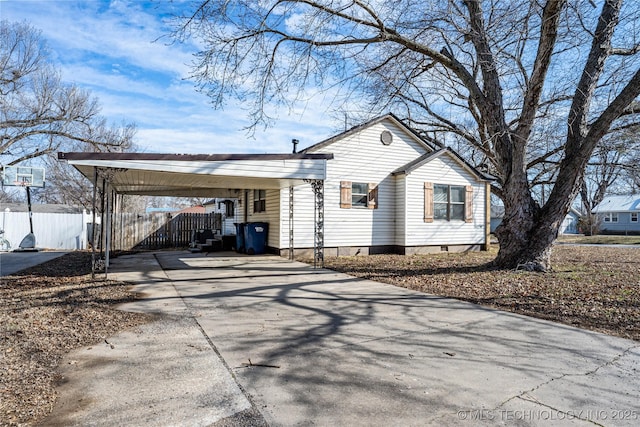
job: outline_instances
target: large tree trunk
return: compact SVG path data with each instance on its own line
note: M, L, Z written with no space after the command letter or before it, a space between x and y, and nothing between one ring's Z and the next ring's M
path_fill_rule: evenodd
M494 261L494 265L501 268L516 268L531 271L548 271L551 267L551 250L561 225L578 193L583 180L584 168L588 157L573 156L562 160L556 183L544 206L540 207L531 195L526 178L523 174L516 183L513 179L505 184L503 193L504 197L505 213L502 223L495 231L500 244L499 253Z
M553 243L557 236L560 221L551 224L543 218L530 222L531 226L523 227L522 223L529 223L529 219L523 216L513 216L507 221L503 221L496 231L500 246L498 254L492 264L501 268L512 268L533 271L547 272L551 267L551 251Z

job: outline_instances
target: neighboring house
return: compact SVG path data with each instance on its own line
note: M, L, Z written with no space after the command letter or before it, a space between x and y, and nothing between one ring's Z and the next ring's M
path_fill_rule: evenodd
M241 221L239 206L239 199L235 198L214 198L204 203L204 211L207 213L217 213L222 215L222 235L231 235L236 233L236 223L242 222Z
M593 213L598 215L601 220L600 228L603 233L618 234L640 234L640 195L628 195L626 196L610 196L605 198L597 207L593 209Z
M489 178L473 168L450 149L432 146L393 115L385 115L305 149L302 153L312 154L316 153L333 154L333 159L326 162L326 177L324 183L324 246L326 255L345 255L393 252L406 254L438 251L458 251L480 249L488 244L489 224L488 212ZM255 190L248 192L248 222L261 221L269 223L268 246L282 255L289 249L289 189L277 190ZM312 190L307 186L294 187L294 243L296 250L313 248L314 199Z
M571 208L569 212L564 219L558 230L558 235L571 234L579 234L578 224L581 214L577 209ZM500 224L504 216L504 206L500 205L491 205L491 233L494 233L496 229Z
M576 234L580 233L578 226L579 221L582 215L579 211L572 207L569 212L565 217L560 227L559 231L559 235L570 234Z
M504 216L504 206L500 205L492 205L490 209L490 229L491 233L494 233L496 229L501 223Z

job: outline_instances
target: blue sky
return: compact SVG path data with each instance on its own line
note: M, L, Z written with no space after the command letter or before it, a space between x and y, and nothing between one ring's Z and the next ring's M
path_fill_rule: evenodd
M303 106L300 111L279 110L277 122L269 129L258 128L252 137L244 129L249 123L246 112L242 105L232 100L222 110L214 110L205 95L196 92L193 82L187 80L192 56L199 48L191 43L173 44L165 37L169 31L166 20L174 8L181 7L182 1L112 0L0 0L0 18L12 21L25 21L40 29L50 48L53 62L60 69L65 80L90 90L100 101L103 115L112 123L135 122L138 128L136 142L143 152L198 153L270 153L291 151L291 138L299 139L303 148L335 134L341 127L327 112L329 107L320 96Z

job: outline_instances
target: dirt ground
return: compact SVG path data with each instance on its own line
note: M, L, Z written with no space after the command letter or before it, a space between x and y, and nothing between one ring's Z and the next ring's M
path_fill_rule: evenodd
M31 425L51 412L56 399L55 384L59 378L55 371L64 354L75 348L90 346L105 340L119 331L149 321L147 316L119 311L114 306L136 298L129 292L127 283L99 280L93 281L90 276L91 256L88 252L75 252L30 269L0 279L0 426L18 426Z
M496 308L640 341L640 248L622 248L557 245L553 253L554 272L540 273L492 270L485 265L495 256L495 252L452 253L414 256L382 255L333 258L326 259L326 267L350 274L438 295L456 298ZM126 283L90 279L90 253L75 252L28 270L0 279L0 426L34 425L51 411L56 398L57 367L65 353L75 348L94 345L104 341L119 331L152 320L149 316L118 311L116 305L135 299Z

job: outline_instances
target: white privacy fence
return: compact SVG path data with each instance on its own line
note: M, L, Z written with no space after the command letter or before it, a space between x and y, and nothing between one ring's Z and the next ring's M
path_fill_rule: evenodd
M36 248L43 249L78 250L87 249L88 245L87 229L92 220L92 215L85 212L78 213L44 213L36 212L32 213L33 229L36 240ZM4 209L0 211L0 229L4 230L4 238L9 242L11 250L17 249L25 236L30 232L29 217L29 212L14 212Z

